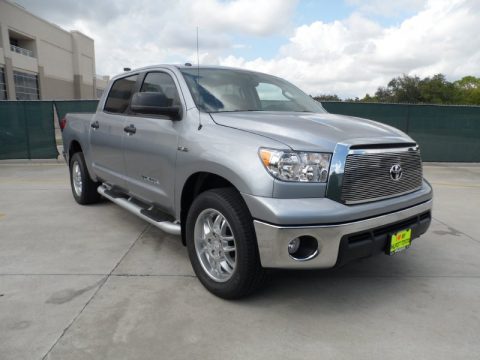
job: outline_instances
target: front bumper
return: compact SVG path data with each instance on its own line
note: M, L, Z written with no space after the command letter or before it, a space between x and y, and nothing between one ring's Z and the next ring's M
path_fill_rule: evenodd
M262 266L266 268L291 268L302 269L329 268L340 265L357 258L366 257L384 251L389 234L405 228L412 228L412 239L426 232L430 224L431 219L432 199L420 204L398 211L362 220L330 225L288 226L276 226L255 219L254 223ZM288 241L300 236L311 236L317 239L319 253L313 258L306 261L294 260L288 253Z

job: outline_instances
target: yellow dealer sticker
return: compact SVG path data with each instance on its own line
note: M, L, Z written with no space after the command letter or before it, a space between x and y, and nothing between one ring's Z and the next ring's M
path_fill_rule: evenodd
M411 245L411 229L407 229L398 232L391 235L390 242L389 251L389 255L392 255L401 251L407 248Z

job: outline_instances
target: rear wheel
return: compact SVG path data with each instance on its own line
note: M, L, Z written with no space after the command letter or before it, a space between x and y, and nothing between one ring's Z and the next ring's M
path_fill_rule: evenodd
M195 273L204 286L212 293L220 297L230 299L246 296L261 286L265 277L264 270L261 266L259 258L255 233L251 216L239 193L235 189L227 188L208 190L200 194L194 201L188 213L186 224L186 238L189 255Z
M70 161L70 182L73 196L77 203L84 205L98 202L102 196L97 191L97 189L100 184L91 180L84 158L83 153L77 152L72 157Z

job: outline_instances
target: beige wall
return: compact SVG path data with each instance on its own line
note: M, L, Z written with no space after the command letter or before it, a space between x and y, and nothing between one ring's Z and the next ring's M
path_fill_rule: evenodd
M93 86L94 79L95 75L94 70L94 63L93 59L84 55L82 55L80 59L80 69L79 73L82 74L83 80L84 80L84 84L91 86Z
M95 92L93 85L88 85L82 84L82 98L89 99L96 99Z
M108 76L104 76L100 77L96 77L96 85L97 89L99 89L104 90L107 86L110 79L110 77Z
M103 76L101 77L97 76L95 80L96 94L95 92L96 98L100 98L107 86L109 82L110 78L109 76Z
M12 59L12 63L14 68L20 70L25 70L28 72L38 73L38 62L36 58L34 58L19 54L14 52L10 52L10 58Z
M73 82L74 69L73 68L72 52L44 40L40 40L39 43L38 49L40 61L40 66L43 66L45 75L55 78L68 81Z
M52 78L46 76L41 80L42 82L43 95L42 98L44 99L48 99L65 100L74 98L74 90L73 81L68 81Z
M10 58L12 62L12 68L19 71L33 72L39 74L40 90L41 99L91 98L95 98L95 63L94 40L77 31L69 32L30 13L21 7L6 0L0 0L0 64L5 63L5 58ZM33 50L34 58L10 51L9 31L26 38L21 41L28 41L28 49ZM8 97L14 99L10 90Z

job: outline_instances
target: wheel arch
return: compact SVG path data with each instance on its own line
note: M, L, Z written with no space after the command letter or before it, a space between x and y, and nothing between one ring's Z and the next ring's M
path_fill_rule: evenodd
M95 174L92 164L89 162L90 156L89 148L82 147L81 143L78 139L74 138L70 142L68 146L68 151L66 151L67 157L67 165L70 166L70 161L74 154L79 152L83 153L84 158L87 169L91 180L96 182L101 181Z
M186 246L185 231L186 216L195 198L201 193L212 189L228 187L239 191L233 183L224 177L214 173L210 172L199 171L189 176L185 182L182 188L180 202L180 211L181 231L182 243Z
M68 162L70 162L70 160L75 153L79 152L83 152L80 142L75 139L71 141L68 148Z

